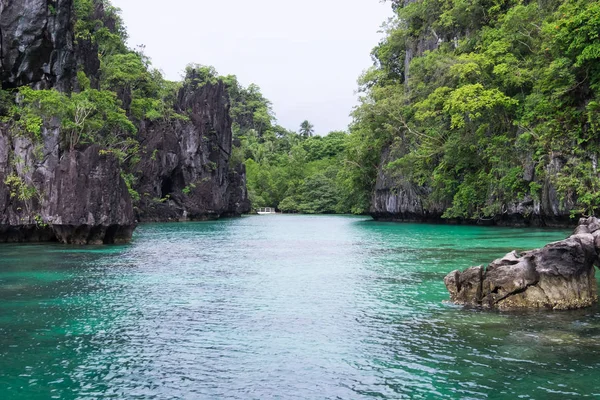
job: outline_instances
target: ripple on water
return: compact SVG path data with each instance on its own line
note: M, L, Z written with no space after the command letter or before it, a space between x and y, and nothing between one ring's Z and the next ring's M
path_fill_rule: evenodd
M442 303L447 297L442 278L451 270L491 261L516 247L537 247L567 235L562 231L376 223L361 217L274 216L201 223L141 225L130 246L83 247L6 245L0 248L0 399L192 398L266 399L479 398L560 398L600 394L597 372L600 360L600 311L596 308L567 313L534 312L522 313L483 312Z

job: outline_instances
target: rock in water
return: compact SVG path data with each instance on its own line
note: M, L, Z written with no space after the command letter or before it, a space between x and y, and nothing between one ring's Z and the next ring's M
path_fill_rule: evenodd
M238 215L251 211L246 186L244 164L235 165L230 161L233 144L229 98L225 84L221 81L215 84L207 83L199 87L191 83L195 77L196 70L192 70L188 75L186 82L180 90L176 107L180 113L188 116L188 121L146 122L138 134L144 147L139 167L139 179L136 189L142 196L137 208L137 216L140 221L201 220Z
M483 266L472 267L462 272L457 270L447 275L444 280L452 301L458 304L504 309L523 308L547 308L559 310L589 307L597 301L597 283L595 277L595 265L599 265L600 241L600 220L594 217L581 219L573 235L564 240L549 244L543 248L529 251L519 254L514 251L494 261L484 269Z
M43 128L43 142L37 144L29 138L12 135L6 126L0 126L0 242L28 242L57 240L64 243L81 244L123 243L129 240L136 225L131 199L125 183L121 177L117 159L109 154L103 154L99 146L93 145L82 151L74 151L61 154L59 150L59 128Z
M61 148L59 121L45 123L38 141L14 131L9 124L0 124L0 242L24 242L57 240L64 243L83 244L122 243L129 240L136 225L130 194L121 176L117 159L96 145L71 151ZM0 42L0 81L4 90L26 85L36 89L53 89L68 93L74 89L78 67L77 57L82 58L83 53L74 42L73 0L35 0L19 1L0 1L0 30L2 38ZM99 66L96 49L92 49L90 58ZM80 65L81 69L89 71L86 65Z
M188 76L189 81L180 91L175 106L180 118L160 122L140 121L138 138L142 151L139 165L121 166L113 154L93 143L82 144L71 150L61 140L61 122L48 117L37 138L20 134L8 123L0 122L0 242L18 242L57 241L75 244L121 243L129 240L136 225L136 216L143 221L158 221L214 218L239 215L250 210L244 165L232 159L232 132L228 93L224 83L200 85L190 83L198 76ZM74 0L0 0L0 82L4 90L27 85L34 89L55 89L66 94L80 90L77 72L84 72L93 88L99 88L100 67L98 44L92 40L74 36ZM114 30L114 21L105 13L103 0L93 0L94 21ZM122 172L136 178L135 188L143 195L134 211L131 194L122 176ZM131 92L124 89L117 94L126 110L131 102Z

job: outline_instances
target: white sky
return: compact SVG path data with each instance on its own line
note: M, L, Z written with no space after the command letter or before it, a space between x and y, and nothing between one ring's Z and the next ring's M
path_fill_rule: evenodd
M317 134L346 129L350 119L349 114L356 103L357 79L363 70L371 66L370 51L381 38L380 27L392 14L390 3L381 3L377 0L183 0L112 0L112 4L122 9L122 15L128 30L131 47L143 44L155 67L162 70L170 80L179 80L186 65L190 63L213 65L221 75L235 74L243 85L254 83L260 86L263 95L271 101L279 124L296 132L305 118L314 123Z

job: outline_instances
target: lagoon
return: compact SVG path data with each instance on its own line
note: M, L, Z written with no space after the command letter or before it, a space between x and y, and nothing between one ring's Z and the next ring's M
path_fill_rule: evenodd
M78 247L53 244L0 246L0 399L283 399L512 398L560 399L583 396L600 396L600 307L567 312L497 312L463 308L449 304L442 278L452 270L488 262L514 249L524 250L565 238L570 231L442 225L377 223L365 217L331 216L265 215L209 222L140 225L131 244L120 246Z

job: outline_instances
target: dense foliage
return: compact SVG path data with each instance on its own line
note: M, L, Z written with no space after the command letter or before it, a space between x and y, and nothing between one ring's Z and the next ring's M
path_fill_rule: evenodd
M355 112L349 147L348 176L358 193L369 193L373 188L377 165L384 150L389 149L385 172L399 180L428 188L432 191L428 201L446 206L445 217L470 219L498 214L509 201L540 198L543 184L550 182L558 191L562 199L578 203L577 213L595 213L600 206L600 180L597 170L597 156L599 151L600 91L600 2L584 0L541 0L532 2L519 0L419 0L412 2L392 2L397 17L388 25L385 38L372 52L376 64L361 77L362 104Z
M308 138L293 132L282 132L279 136L262 138L258 137L252 130L240 138L242 145L241 149L244 153L248 179L248 186L250 197L256 207L265 206L275 206L283 212L318 213L345 213L353 211L353 202L343 184L344 152L348 135L344 132L332 132L323 137L317 136Z
M343 181L344 153L348 136L342 132L334 132L325 137L314 136L314 126L308 121L302 122L297 134L277 125L271 104L262 94L259 87L253 84L246 87L240 84L235 76L220 76L213 67L196 64L187 65L184 82L168 82L157 69L152 68L149 58L144 55L143 46L131 50L126 44L127 34L117 8L113 7L108 0L74 0L74 38L76 47L89 52L91 57L98 55L98 65L93 62L80 65L72 93L64 93L54 90L34 90L27 86L12 90L0 91L0 110L3 122L11 125L15 134L28 136L41 147L44 127L58 127L61 133L61 150L68 151L82 149L92 144L101 145L101 152L114 154L121 163L122 173L134 200L140 200L140 195L134 191L136 165L140 162L142 147L136 134L143 121L169 121L188 118L183 114L178 114L175 105L178 90L183 84L193 87L223 81L228 89L235 146L231 159L231 164L246 163L249 193L254 207L269 206L288 212L327 213L353 211L353 205ZM15 196L30 197L27 185L15 176L4 182L14 189Z
M231 114L233 121L234 138L237 143L233 158L235 162L244 162L246 166L248 191L253 207L275 207L283 212L302 213L345 213L359 211L356 207L350 192L344 184L345 150L349 136L344 132L332 132L325 136L314 135L314 126L308 121L304 121L300 124L298 133L286 129L278 125L270 103L261 93L257 85L252 84L245 88L239 84L235 76L220 77L228 85L231 101ZM209 67L204 67L208 75L216 76L216 71Z

